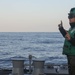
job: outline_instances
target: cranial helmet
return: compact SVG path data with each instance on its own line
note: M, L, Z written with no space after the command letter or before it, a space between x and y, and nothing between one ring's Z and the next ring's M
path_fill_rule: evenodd
M70 13L68 13L68 18L70 19L75 18L75 8L71 8Z
M70 14L75 14L75 8L71 8L69 15Z

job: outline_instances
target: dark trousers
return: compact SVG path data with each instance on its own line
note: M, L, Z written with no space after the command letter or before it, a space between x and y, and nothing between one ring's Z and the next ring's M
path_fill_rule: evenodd
M67 57L68 63L68 67L69 75L75 75L75 55L68 55Z

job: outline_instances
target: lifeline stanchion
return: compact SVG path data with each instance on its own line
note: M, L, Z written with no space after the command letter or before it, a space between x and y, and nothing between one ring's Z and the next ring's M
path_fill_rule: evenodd
M29 74L31 74L31 68L32 64L31 63L32 59L32 55L29 55Z
M12 75L24 75L24 59L22 58L12 58L12 62L13 66L12 71Z
M38 59L35 59L37 60L33 60L33 67L34 67L32 75L44 75L44 63L45 61L41 59L42 60Z

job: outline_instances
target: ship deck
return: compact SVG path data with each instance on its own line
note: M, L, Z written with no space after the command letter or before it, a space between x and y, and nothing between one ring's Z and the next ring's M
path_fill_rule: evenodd
M0 75L12 75L12 70L4 69L6 70L2 69L4 70L0 70ZM58 72L60 73L52 73L49 71L50 72L46 71L48 72L45 71L44 75L68 75L68 73L64 73L60 71ZM33 75L31 74L27 74L28 71L24 70L24 75ZM44 74L39 74L42 75Z

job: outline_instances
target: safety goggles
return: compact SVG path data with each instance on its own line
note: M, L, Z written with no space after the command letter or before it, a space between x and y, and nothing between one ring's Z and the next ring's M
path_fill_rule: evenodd
M70 19L75 18L75 14L70 14L69 12L68 17Z

